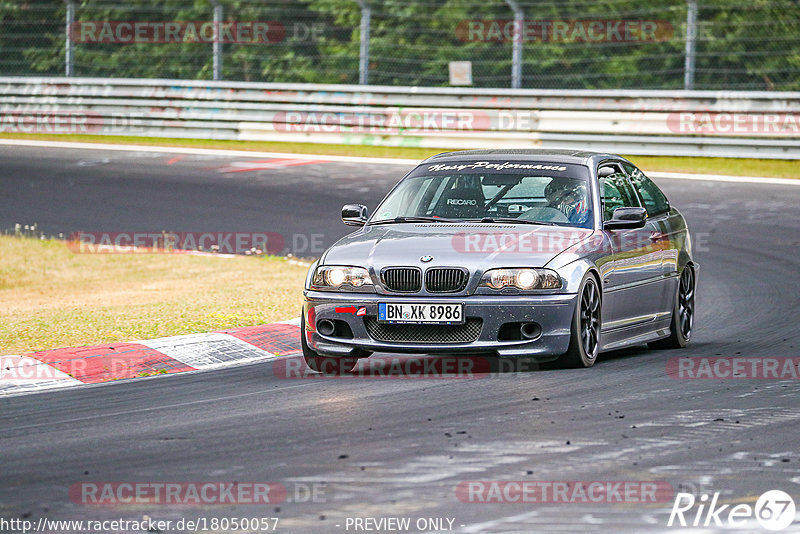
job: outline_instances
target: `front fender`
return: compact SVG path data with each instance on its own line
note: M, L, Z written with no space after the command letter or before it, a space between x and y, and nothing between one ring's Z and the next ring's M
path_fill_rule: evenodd
M577 293L581 283L587 272L594 272L598 277L598 283L602 282L602 276L595 264L585 259L580 259L561 266L555 269L562 278L564 284L563 292L572 294Z
M562 277L565 283L564 291L570 293L576 293L586 273L592 270L597 276L600 287L602 287L602 281L613 266L613 252L611 244L605 232L596 230L592 235L581 241L574 244L550 260L545 266L558 272Z

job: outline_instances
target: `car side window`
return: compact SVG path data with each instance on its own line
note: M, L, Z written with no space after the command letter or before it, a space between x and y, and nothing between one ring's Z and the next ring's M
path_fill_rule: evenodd
M603 215L603 221L610 220L613 216L614 210L619 207L637 207L640 205L625 175L621 170L617 168L615 173L600 179L602 197Z
M631 182L639 194L646 210L647 210L648 216L652 217L666 212L670 209L668 200L664 194L655 183L634 166L629 164L623 164L630 175Z

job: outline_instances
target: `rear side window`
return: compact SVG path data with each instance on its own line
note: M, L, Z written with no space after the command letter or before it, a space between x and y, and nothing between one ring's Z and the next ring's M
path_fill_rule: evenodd
M659 215L670 210L669 203L666 197L656 184L646 176L639 169L632 165L628 164L623 164L630 175L631 182L639 194L649 217Z

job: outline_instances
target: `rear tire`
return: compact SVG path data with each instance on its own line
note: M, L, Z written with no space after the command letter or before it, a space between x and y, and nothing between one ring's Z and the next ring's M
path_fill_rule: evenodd
M656 349L676 349L686 347L691 337L693 327L695 308L696 279L694 271L690 265L686 265L683 270L680 279L674 301L669 337L649 343L648 347Z
M588 368L595 364L599 350L602 297L596 279L588 273L582 282L578 292L578 298L572 320L570 342L568 351L557 360L559 366L571 368Z
M329 375L341 375L351 373L357 364L359 359L358 357L350 357L324 356L315 351L308 346L306 338L306 329L304 313L301 316L300 336L301 338L301 346L305 362L309 369L316 372Z

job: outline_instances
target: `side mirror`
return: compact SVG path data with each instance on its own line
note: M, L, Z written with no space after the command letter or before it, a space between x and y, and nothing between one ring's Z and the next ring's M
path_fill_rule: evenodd
M631 229L642 228L645 224L647 216L645 208L639 207L619 207L614 210L612 219L604 221L603 228L607 230L626 229Z
M342 207L341 216L344 224L350 226L364 226L368 217L368 209L366 206L359 204L347 204Z

